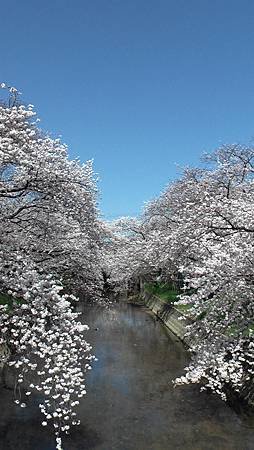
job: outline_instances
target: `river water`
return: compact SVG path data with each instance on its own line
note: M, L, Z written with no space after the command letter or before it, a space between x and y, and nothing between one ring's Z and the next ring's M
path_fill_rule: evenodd
M173 387L171 380L183 373L183 369L188 361L188 356L182 344L157 320L147 310L122 303L109 308L94 306L86 308L83 318L84 322L90 325L90 330L87 334L87 340L92 343L94 352L98 358L98 362L93 362L93 370L87 374L87 395L83 398L79 410L81 425L72 430L71 436L64 439L64 450L210 450L254 450L254 426L253 419L238 415L222 401L213 395L199 391L196 386ZM30 408L22 409L12 403L12 390L1 389L0 394L1 403L0 418L0 450L54 450L54 439L49 429L42 428L40 424L42 419L36 404L36 399L30 400Z

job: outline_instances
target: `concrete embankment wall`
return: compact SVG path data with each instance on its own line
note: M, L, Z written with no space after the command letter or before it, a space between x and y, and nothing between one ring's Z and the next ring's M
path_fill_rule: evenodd
M8 358L10 353L8 348L6 344L0 344L0 372L2 368L3 370L4 365Z
M144 291L139 294L139 296L135 296L138 302L145 304L154 314L159 317L168 328L172 332L186 344L190 346L190 343L185 335L186 331L186 326L192 322L183 314L184 313L179 312L176 308L157 297Z
M6 344L0 344L0 387L3 383L3 373L6 361L8 360L10 353L10 352Z
M186 326L191 323L190 319L186 317L183 313L179 312L176 308L157 297L144 291L137 295L135 295L131 300L138 303L143 304L149 308L155 315L159 317L166 326L172 332L188 346L194 343L187 337L185 336L186 330ZM241 391L237 393L228 388L227 396L232 406L239 406L239 402L248 406L253 412L254 408L254 380L252 379L243 383Z

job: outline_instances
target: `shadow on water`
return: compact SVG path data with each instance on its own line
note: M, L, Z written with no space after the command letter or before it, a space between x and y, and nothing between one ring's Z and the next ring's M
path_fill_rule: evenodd
M157 320L144 309L121 303L108 308L94 306L86 307L83 316L83 321L91 326L86 339L92 343L98 362L94 363L93 370L87 374L87 394L79 408L81 426L72 430L71 435L64 439L64 450L192 450L254 450L254 431L252 419L238 415L222 401L215 396L200 392L197 386L173 387L172 380L181 374L188 361L188 355L182 344ZM31 400L30 408L22 410L11 402L12 392L2 388L1 395L0 435L0 450L54 450L54 440L49 431L40 426L41 417L36 405L36 399Z

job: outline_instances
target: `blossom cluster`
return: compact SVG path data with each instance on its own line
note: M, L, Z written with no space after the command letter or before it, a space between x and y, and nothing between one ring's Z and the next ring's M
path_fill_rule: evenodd
M16 372L15 395L15 402L23 408L27 406L27 401L21 394L21 387L25 387L25 397L28 399L33 391L39 392L42 400L39 406L41 411L45 418L42 422L43 427L52 421L57 439L57 448L61 448L61 433L69 431L71 425L76 425L80 423L76 416L75 408L79 403L80 399L86 394L84 373L91 368L90 362L95 358L91 353L91 346L84 340L84 331L88 329L87 325L82 325L78 319L78 313L74 312L67 295L61 295L62 286L49 275L40 274L29 264L24 264L24 260L18 260L15 264L12 260L12 273L1 272L0 279L8 290L8 294L13 299L12 312L7 311L3 306L0 317L0 342L8 345L11 351L8 365L14 367Z

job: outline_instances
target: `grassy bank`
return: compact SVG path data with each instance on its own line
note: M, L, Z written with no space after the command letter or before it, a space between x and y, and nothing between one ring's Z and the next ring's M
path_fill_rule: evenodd
M24 300L20 298L14 298L11 296L6 294L0 293L0 305L6 305L8 306L7 311L13 310L12 309L14 304L20 304L24 303Z
M191 305L179 305L176 303L180 300L178 296L182 293L171 285L173 284L156 282L157 283L145 283L144 287L145 291L159 298L165 302L171 304L173 304L175 308L181 312L183 312L188 311L191 307Z

